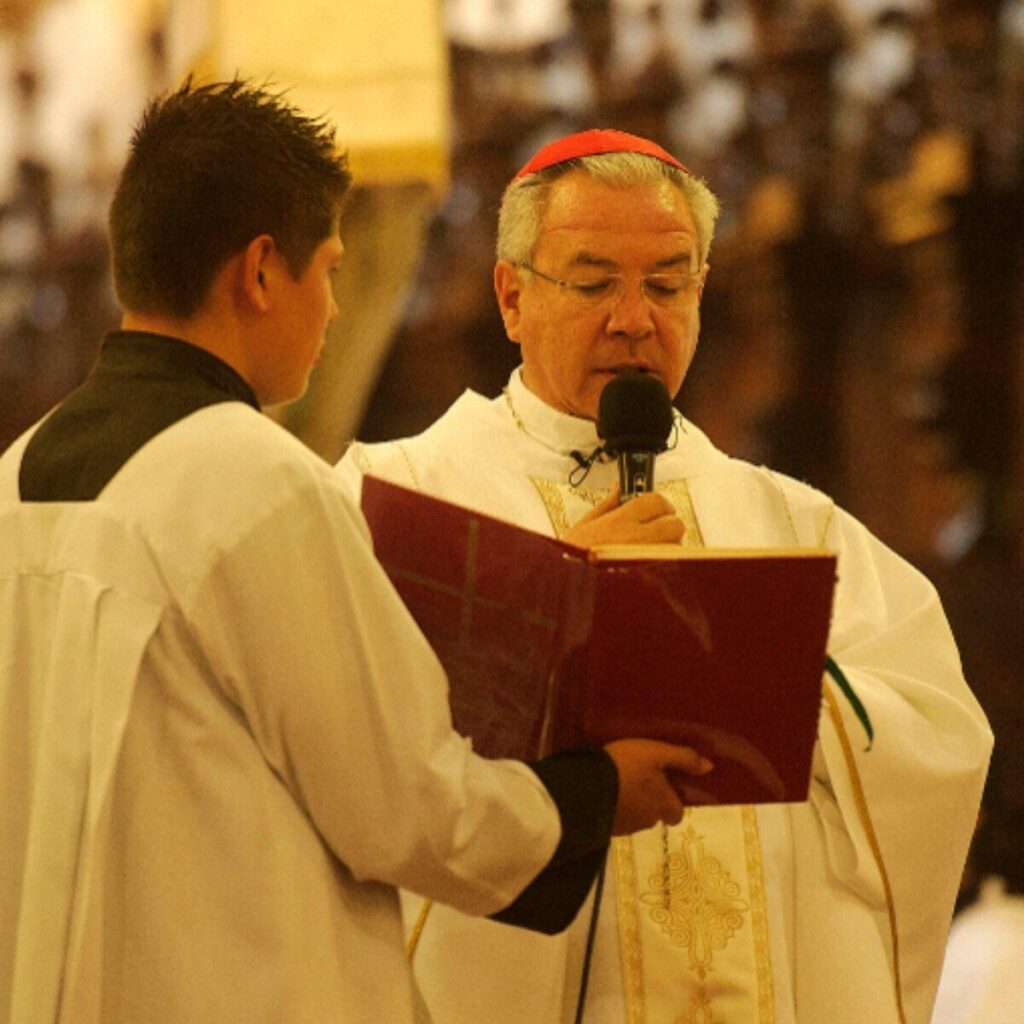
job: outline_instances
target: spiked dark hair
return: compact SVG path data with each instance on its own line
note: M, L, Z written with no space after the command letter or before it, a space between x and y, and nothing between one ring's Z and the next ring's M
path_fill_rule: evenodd
M342 198L352 181L345 156L336 152L333 129L324 121L302 115L279 95L240 79L196 86L190 77L180 89L150 102L136 129L111 207L109 221L115 289L122 307L133 312L167 314L184 319L199 311L217 272L228 259L261 233L271 235L295 278L301 276L317 246L334 230Z

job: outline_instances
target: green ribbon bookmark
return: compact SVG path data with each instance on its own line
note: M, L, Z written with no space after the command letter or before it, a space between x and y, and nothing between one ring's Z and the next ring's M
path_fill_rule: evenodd
M868 745L864 748L865 752L870 751L874 740L874 730L866 709L846 677L832 657L827 655L825 669L835 682L851 706L854 712L864 728L869 740Z

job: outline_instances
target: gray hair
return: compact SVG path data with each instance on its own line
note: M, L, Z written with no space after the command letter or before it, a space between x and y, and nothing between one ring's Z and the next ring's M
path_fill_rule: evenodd
M544 211L554 182L569 171L579 168L601 183L614 187L628 187L667 179L684 194L696 225L701 267L707 261L719 208L718 200L702 179L649 155L632 152L616 152L574 158L513 181L505 190L500 206L496 250L498 259L517 264L530 263L537 243Z

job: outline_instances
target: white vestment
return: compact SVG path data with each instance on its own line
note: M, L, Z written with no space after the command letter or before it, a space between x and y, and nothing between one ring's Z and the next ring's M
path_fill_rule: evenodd
M681 824L612 843L583 1020L597 1024L926 1024L930 1014L952 908L976 816L992 741L984 715L963 680L958 655L933 587L821 493L791 479L724 456L692 425L680 419L673 448L658 457L655 480L687 523L687 541L717 547L825 546L837 552L839 580L828 649L865 704L876 733L869 752L863 727L840 691L827 681L809 800L802 804L690 809ZM436 424L415 438L379 445L353 445L338 468L357 494L362 473L373 473L545 534L562 533L609 490L617 475L614 463L596 462L579 486L569 486L573 449L587 454L599 443L592 423L558 413L529 393L515 372L505 395L491 401L467 391ZM413 967L436 1024L547 1024L573 1020L590 911L585 907L567 933L552 937L531 935L434 906L419 936Z
M559 814L541 781L520 762L483 762L451 728L443 671L370 553L365 524L328 465L243 402L223 402L192 412L137 450L93 502L19 502L18 474L27 434L0 459L0 1023L15 1024L400 1024L414 1020L414 993L404 955L397 892L399 885L480 915L506 907L550 858L560 838Z

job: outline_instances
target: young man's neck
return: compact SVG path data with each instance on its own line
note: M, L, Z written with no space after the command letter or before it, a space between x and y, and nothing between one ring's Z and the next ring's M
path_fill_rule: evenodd
M252 386L248 364L244 350L237 342L236 332L212 322L209 318L202 316L182 319L159 313L144 313L125 311L122 317L121 329L127 331L137 331L174 337L207 351L229 365Z

